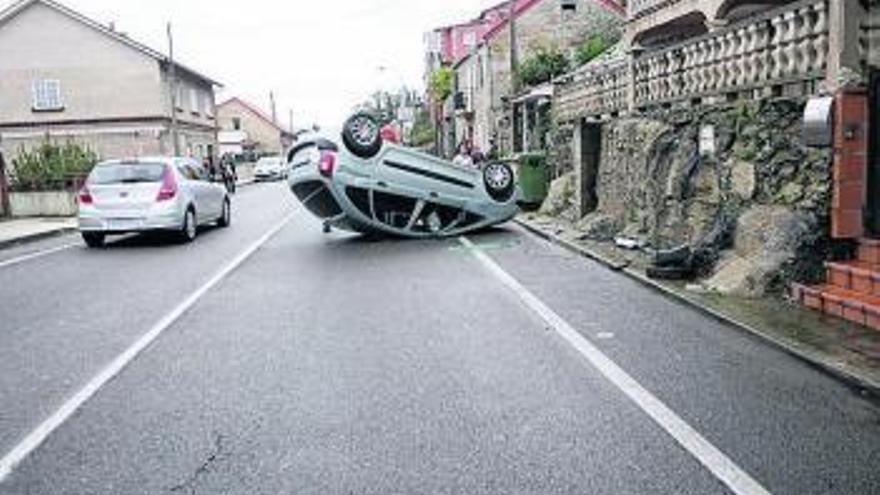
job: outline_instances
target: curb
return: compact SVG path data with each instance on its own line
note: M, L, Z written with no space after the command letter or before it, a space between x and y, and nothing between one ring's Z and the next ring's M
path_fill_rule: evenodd
M596 252L573 243L548 232L526 220L515 218L514 222L536 236L586 258L596 261L610 269L621 273L649 288L656 290L666 297L697 310L714 319L760 340L794 357L812 367L840 381L864 395L880 399L880 384L869 378L855 374L827 360L795 348L782 340L772 337L752 326L698 302L653 280L622 263L610 259Z
M78 231L78 227L61 227L59 228L34 234L27 235L11 239L0 241L0 249L5 249L16 246L50 238L60 236Z

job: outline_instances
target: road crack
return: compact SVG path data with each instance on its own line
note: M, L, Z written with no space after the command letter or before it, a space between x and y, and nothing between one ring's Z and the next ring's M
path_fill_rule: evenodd
M224 449L224 441L225 437L219 432L214 432L214 444L210 453L201 464L197 468L190 477L183 482L171 487L170 490L173 493L184 493L188 495L196 495L197 489L201 478L210 472L212 466L223 458L227 453Z

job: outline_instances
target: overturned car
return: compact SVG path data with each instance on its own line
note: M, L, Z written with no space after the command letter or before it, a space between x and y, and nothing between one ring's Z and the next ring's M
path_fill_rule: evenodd
M287 154L290 189L309 211L323 220L325 233L335 228L369 234L384 234L406 237L440 237L453 236L508 221L518 213L519 191L512 168L504 163L489 163L481 170L457 166L449 162L407 147L383 141L378 122L370 114L358 113L347 120L342 131L342 149L333 141L322 138L312 138L296 144Z

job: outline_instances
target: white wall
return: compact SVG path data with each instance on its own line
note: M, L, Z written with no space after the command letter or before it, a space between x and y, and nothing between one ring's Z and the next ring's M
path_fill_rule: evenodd
M167 115L168 107L164 105L164 92L161 87L161 75L157 61L117 41L38 2L0 26L0 123L21 122L45 122L61 120L138 117ZM56 79L60 81L64 110L60 112L34 112L32 85L37 79Z

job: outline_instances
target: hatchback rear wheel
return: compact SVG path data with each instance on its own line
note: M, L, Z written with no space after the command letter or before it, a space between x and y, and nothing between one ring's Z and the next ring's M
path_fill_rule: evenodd
M362 112L358 112L349 118L343 126L342 135L343 142L348 150L357 157L367 159L371 158L377 154L381 148L382 142L379 123L372 115Z
M197 224L195 212L192 208L188 208L185 214L183 224L181 228L180 237L183 242L188 243L194 241L197 235Z
M89 248L102 248L105 244L105 236L103 233L89 232L82 232L81 234L84 241Z
M485 166L484 173L484 181L488 194L495 200L499 202L506 202L512 197L514 190L514 174L512 169L508 164L499 162L493 162Z
M221 215L217 221L217 225L222 228L228 227L231 223L231 205L228 198L224 200Z

